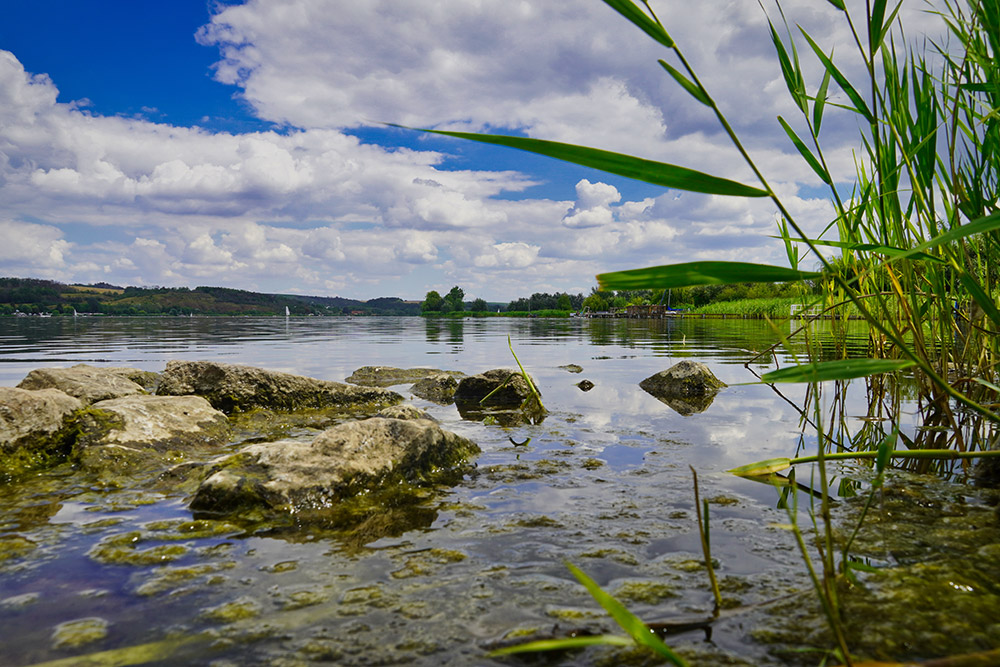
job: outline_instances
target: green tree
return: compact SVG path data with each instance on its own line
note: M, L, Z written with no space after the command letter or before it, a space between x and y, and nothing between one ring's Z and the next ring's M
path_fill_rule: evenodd
M464 310L463 300L465 295L464 291L456 284L443 299L451 306L450 311L460 311Z
M572 310L572 305L571 300L569 294L563 293L558 296L557 305L559 310Z
M474 312L483 312L488 310L488 305L486 301L481 298L476 298L472 303L470 308Z
M421 312L435 312L440 311L444 301L440 294L436 291L432 290L426 293L425 299L421 305Z

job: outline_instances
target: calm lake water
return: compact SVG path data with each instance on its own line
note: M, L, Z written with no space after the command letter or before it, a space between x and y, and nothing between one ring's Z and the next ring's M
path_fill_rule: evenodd
M793 386L783 396L756 381L744 363L778 339L765 323L737 320L682 320L676 321L369 318L80 318L0 318L0 385L14 386L33 368L81 363L160 370L172 359L222 361L341 381L362 365L429 367L473 373L514 365L507 339L538 384L549 414L541 424L506 428L461 419L456 409L412 397L406 385L392 388L482 449L475 472L454 488L444 489L408 515L410 524L359 539L308 531L246 534L221 528L181 534L192 517L182 493L96 486L66 466L0 489L0 658L4 665L36 664L99 652L152 643L165 656L150 665L513 664L487 657L488 647L520 634L615 630L612 624L565 567L566 560L578 565L648 622L709 614L713 602L701 561L689 465L695 468L711 508L713 552L726 595L735 607L748 606L799 591L804 605L812 605L803 566L772 487L733 477L726 469L775 456L794 456L801 444L796 408L803 390ZM670 638L696 664L788 664L788 656L757 640L754 628L771 622L754 608L718 622L709 642L700 630ZM684 359L703 361L729 386L701 413L684 417L638 388L639 381ZM107 547L126 544L137 552L165 545L180 547L167 563L107 559ZM552 658L557 665L617 663L614 651L600 648ZM762 357L758 373L788 361L780 352ZM864 415L864 402L848 405L849 414ZM575 385L584 378L596 385L586 393ZM581 374L560 367L581 365Z

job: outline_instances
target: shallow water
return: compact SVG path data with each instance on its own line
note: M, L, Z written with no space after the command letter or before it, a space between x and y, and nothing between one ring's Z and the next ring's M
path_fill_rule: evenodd
M696 469L712 514L712 545L728 607L738 608L795 593L802 607L815 608L774 489L724 473L729 467L794 453L800 445L796 387L781 396L755 381L745 362L778 340L765 323L736 320L629 321L378 318L2 318L0 322L0 385L14 386L32 368L84 363L161 370L171 359L218 360L340 381L362 365L433 367L470 373L514 365L506 337L539 386L549 413L541 424L506 428L461 419L456 409L410 396L405 385L393 388L483 449L474 474L407 510L392 512L348 535L315 529L245 532L221 522L193 522L183 494L165 489L96 486L66 465L0 489L0 639L4 664L26 665L152 643L160 664L267 665L332 664L510 664L487 657L488 647L520 635L613 630L612 624L563 565L573 561L648 622L709 613L713 602L701 561L689 465ZM774 649L774 641L795 644L786 636L761 642L762 608L754 607L718 622L709 642L700 630L670 638L696 664L786 664L800 660ZM641 390L637 383L684 358L705 362L729 386L704 413L684 417ZM557 664L617 664L624 655L604 648L553 658ZM758 372L788 361L779 353L761 357ZM586 393L575 385L584 378L596 385ZM866 405L850 404L851 414L864 415ZM560 367L570 363L584 368L578 375Z

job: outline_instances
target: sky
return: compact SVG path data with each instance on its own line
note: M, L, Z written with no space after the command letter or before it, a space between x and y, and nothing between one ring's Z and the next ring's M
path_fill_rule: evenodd
M596 273L702 259L788 264L770 201L676 192L518 151L390 127L386 124L503 133L576 143L677 164L750 184L757 183L710 111L677 86L656 60L675 58L599 0L247 0L243 3L197 0L34 0L5 4L0 37L0 275L45 278L63 282L150 286L221 286L265 292L371 298L422 299L427 291L462 286L467 298L505 301L536 292L590 293ZM748 0L654 0L651 5L800 225L817 234L834 215L821 182L800 159L775 119L779 114L801 133L805 125L786 91L767 28L768 14L781 26L776 5ZM851 74L859 71L847 26L828 1L794 0L781 5L790 24L801 26ZM849 192L860 147L857 118L830 107L821 136L836 181ZM938 29L922 3L910 2L900 14L911 36ZM801 51L807 87L815 92L822 73L814 58ZM834 84L830 102L847 100Z

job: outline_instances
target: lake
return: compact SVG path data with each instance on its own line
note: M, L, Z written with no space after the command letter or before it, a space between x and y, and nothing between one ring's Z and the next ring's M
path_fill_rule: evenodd
M572 561L647 622L710 615L713 600L701 556L690 467L696 469L711 515L713 553L728 609L710 635L696 629L667 639L696 664L800 664L798 645L824 641L801 628L821 623L777 490L724 472L749 462L811 450L798 425L804 388L760 386L753 375L791 362L782 351L762 355L749 369L745 364L780 338L765 322L739 320L603 320L359 318L78 318L0 318L0 385L14 386L33 368L84 363L161 371L169 360L216 360L341 381L361 366L433 367L470 373L515 365L507 338L542 393L548 414L541 424L507 427L462 419L455 408L412 397L406 384L392 389L483 449L474 473L369 533L348 535L311 530L244 533L220 522L193 524L183 494L94 484L66 465L0 488L0 629L4 665L79 664L74 657L140 645L157 657L151 664L205 665L412 664L428 665L513 664L517 659L490 659L488 648L520 636L615 631L614 625L566 568ZM639 388L639 381L685 358L704 362L728 385L704 412L683 416ZM939 504L978 521L991 514L978 495L925 478L920 482ZM551 658L558 664L616 664L622 650L601 647ZM107 556L127 548L137 554L164 544L177 547L165 563ZM847 422L867 414L862 391L845 404ZM800 618L762 603L786 599L792 592ZM867 468L846 466L835 471L839 478L869 479ZM143 664L152 659L137 651L115 664ZM995 592L975 607L993 614ZM875 564L900 562L891 554L871 558ZM864 348L865 335L860 332L846 344ZM588 392L576 386L584 378L595 384ZM809 495L800 493L805 521ZM845 497L843 513L858 504Z

